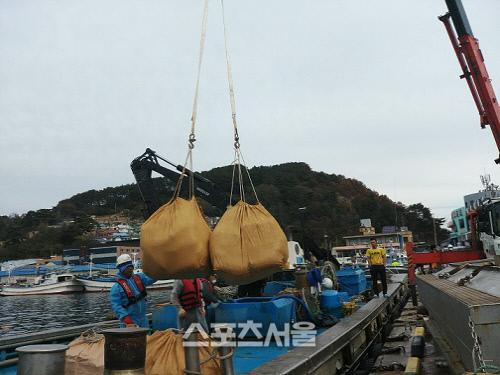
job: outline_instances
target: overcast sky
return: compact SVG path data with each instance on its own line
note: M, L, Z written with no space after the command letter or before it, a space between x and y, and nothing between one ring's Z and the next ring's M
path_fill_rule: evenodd
M376 191L406 204L421 202L430 207L436 216L448 216L451 210L463 204L462 196L480 189L480 174L490 173L494 182L500 183L499 167L492 162L498 155L490 129L480 130L478 115L465 82L459 79L459 66L439 16L446 11L445 1L433 0L226 0L226 7L242 147L249 165L270 165L292 161L305 161L315 170L357 178ZM179 164L185 156L195 79L203 0L0 0L0 214L21 213L31 209L49 208L79 192L134 182L128 164L148 147ZM211 0L205 61L202 74L195 169L204 170L230 163L232 155L232 128L226 81L220 1ZM500 94L500 0L463 0L473 31L478 38L495 88Z

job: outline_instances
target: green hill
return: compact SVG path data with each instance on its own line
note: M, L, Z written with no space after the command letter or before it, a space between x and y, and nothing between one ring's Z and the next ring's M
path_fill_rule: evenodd
M318 244L325 246L325 239L329 240L329 245L342 245L342 236L358 233L359 219L370 218L378 232L384 226L408 226L417 241L432 241L433 236L432 217L430 210L419 203L408 205L392 201L386 196L369 189L360 181L339 175L313 171L307 164L298 162L251 168L250 173L260 201L276 218L285 231L294 233L299 238L305 233ZM68 246L93 245L93 240L89 233L96 224L90 217L118 213L123 213L132 219L142 218L142 201L135 183L98 190L90 190L61 201L54 208L28 212L20 216L0 216L0 260L46 256L61 253L63 248ZM227 166L200 173L216 183L224 191L229 192L232 178L232 168ZM165 183L165 179L157 178L155 183L163 201L168 200L172 187ZM447 230L439 229L439 238L446 238ZM205 205L207 215L213 215L217 212ZM249 196L251 191L246 180L246 191Z

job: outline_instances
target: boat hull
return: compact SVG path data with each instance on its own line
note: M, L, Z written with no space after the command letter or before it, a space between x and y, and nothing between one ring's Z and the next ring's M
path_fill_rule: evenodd
M64 281L66 282L55 283L57 284L46 285L27 287L4 287L0 292L0 296L14 296L37 295L60 294L67 294L83 292L84 288L80 282L76 281Z

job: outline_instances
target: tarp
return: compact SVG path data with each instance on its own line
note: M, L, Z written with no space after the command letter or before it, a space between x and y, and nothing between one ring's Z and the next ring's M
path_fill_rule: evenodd
M286 236L273 216L259 203L255 205L240 201L235 205L228 208L215 228L210 238L210 256L214 271L225 283L236 285L247 284L271 275L285 267L288 259L288 248Z
M158 209L141 227L140 243L142 251L142 262L144 272L155 279L177 279L201 277L207 277L210 272L210 261L208 249L209 238L211 231L195 199L186 200L182 198L176 198Z

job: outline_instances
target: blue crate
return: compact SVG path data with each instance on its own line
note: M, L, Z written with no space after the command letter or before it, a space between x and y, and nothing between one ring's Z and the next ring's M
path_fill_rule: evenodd
M292 323L295 319L295 301L286 298L275 300L269 297L254 297L250 298L243 298L237 299L231 302L220 303L215 312L215 323L244 323L251 321L262 324L262 328L258 328L260 332L265 334L268 330L271 323L275 324L278 330L284 330L285 323ZM242 329L235 328L236 335L240 333ZM250 337L254 333L250 330L246 335Z
M337 279L338 278L346 282L357 282L361 280L366 278L366 277L363 270L357 267L345 267L336 272Z
M351 296L359 294L363 292L367 289L366 280L364 280L358 283L345 283L339 282L340 286L340 291L346 292Z
M341 307L325 310L325 312L339 319L341 319L345 316L343 312L342 305Z
M362 293L364 291L367 289L367 283L366 276L363 270L359 268L355 267L346 267L336 272L337 277L340 287L340 291L347 292L350 296Z
M320 303L320 306L323 311L340 319L344 317L343 313L342 308L343 303L349 301L349 297L348 293L344 292L340 292L333 290L326 290L322 292Z
M320 305L322 309L329 309L341 307L343 302L348 302L349 298L348 293L343 292L339 292L335 290L326 290L321 293Z
M290 281L269 281L271 282L267 282L264 288L263 295L266 297L274 296L278 294L280 292L287 288L294 287L295 283L296 282Z
M165 330L170 328L174 328L179 329L180 325L178 317L178 307L174 305L166 305L154 310L152 314L152 326L153 330Z

